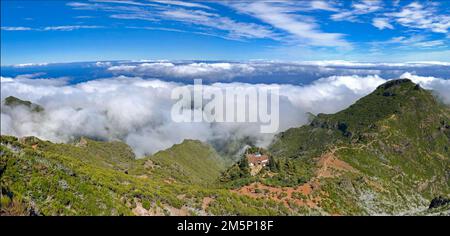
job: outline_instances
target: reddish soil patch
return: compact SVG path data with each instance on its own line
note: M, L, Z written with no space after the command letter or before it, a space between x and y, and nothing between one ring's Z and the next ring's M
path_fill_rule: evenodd
M183 206L179 209L165 204L164 203L163 208L156 206L153 203L152 206L148 210L143 207L141 202L137 199L135 199L135 202L136 206L132 211L134 215L139 216L165 216L167 211L170 216L188 216L189 212L187 208Z
M335 156L335 151L338 149L335 149L330 152L323 154L319 159L318 163L318 167L319 167L316 172L316 177L319 178L330 178L335 177L340 175L340 172L352 172L357 173L358 171L352 167L352 166L345 162L339 159Z
M202 201L202 210L205 211L206 211L206 210L209 206L210 203L214 201L214 199L210 197L204 197Z
M239 194L248 196L254 198L265 198L273 200L278 202L282 202L286 207L290 208L289 202L293 202L299 206L307 206L311 208L318 208L317 204L321 201L319 196L314 196L313 193L314 187L310 183L306 183L300 186L296 187L273 187L261 184L262 183L252 183L251 185L244 186L239 189L231 191Z
M189 216L189 212L183 205L183 207L179 209L171 206L165 205L164 208L169 212L170 216Z
M133 214L137 216L165 216L164 211L162 208L153 206L148 209L148 210L143 207L142 204L139 199L134 199L136 206L134 209L132 209Z
M136 202L136 206L132 211L134 215L139 216L150 216L152 215L151 212L145 209L140 202Z

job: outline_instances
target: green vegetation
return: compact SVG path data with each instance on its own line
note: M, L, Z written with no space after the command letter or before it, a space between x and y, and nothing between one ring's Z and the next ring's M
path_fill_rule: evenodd
M222 174L220 178L220 182L225 183L226 183L227 186L235 188L238 187L245 185L254 181L254 178L252 178L250 172L250 168L246 159L244 158L243 158L229 168Z
M184 140L181 144L177 144L167 150L161 151L146 159L151 162L154 166L152 169L152 174L161 176L167 178L172 178L181 182L195 184L209 184L215 182L225 168L225 162L216 152L213 148L208 145L195 140Z
M200 214L279 215L288 214L288 210L281 205L269 200L257 200L247 197L238 195L227 190L219 189L213 187L205 188L203 178L200 184L185 184L193 179L186 181L176 180L166 182L165 175L170 173L171 169L153 174L147 160L162 158L161 154L141 160L132 160L127 154L129 149L122 150L125 144L117 142L101 142L85 139L86 142L71 144L56 144L44 141L31 137L20 139L10 136L0 136L0 149L1 157L0 161L1 205L0 214L23 215L133 215L138 202L145 209L161 209L154 214L176 214L173 209L190 209L190 214ZM187 160L199 158L204 154L214 154L210 147L197 141L187 141L166 151L170 153L178 153L180 148L188 150L195 150L197 154L181 157ZM198 168L194 165L183 167L178 163L176 167L167 168L181 168L184 177L190 168ZM206 210L202 208L202 200L207 197L214 199ZM103 152L115 144L122 152L111 153ZM218 174L217 169L209 170L209 174ZM157 165L152 168L166 168L165 164ZM111 165L108 156L114 160L115 165ZM178 154L167 158L179 157Z

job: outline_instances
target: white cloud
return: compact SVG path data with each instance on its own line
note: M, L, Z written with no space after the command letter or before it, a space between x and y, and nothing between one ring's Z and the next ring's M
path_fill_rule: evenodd
M67 142L78 136L86 136L112 140L119 139L128 143L138 155L156 152L188 138L211 142L219 140L225 141L234 138L251 137L258 145L268 145L273 135L260 135L258 123L174 123L170 117L170 109L174 102L170 98L172 89L179 86L192 86L158 80L145 80L138 77L128 77L120 76L107 79L95 80L72 85L63 80L55 79L41 79L34 74L13 78L1 77L2 99L10 95L42 105L46 112L42 114L31 113L25 109L19 107L12 109L2 105L1 114L1 133L21 136L32 135L58 142ZM333 113L345 108L361 97L369 93L387 80L377 76L358 76L332 76L318 80L308 85L300 86L280 84L280 112L281 116L280 131L307 123L306 112L321 113ZM411 74L404 74L403 77L407 77L427 88L434 89L449 103L450 86L449 81L433 77L422 77ZM216 83L204 87L210 89L218 87L223 89L230 86L259 87L268 87L276 85L236 83ZM216 67L227 68L228 64Z
M64 25L62 26L49 26L40 28L20 27L1 27L1 30L10 31L71 31L81 29L93 29L104 28L103 26L91 25Z
M300 109L305 112L312 112L313 114L322 113L334 113L347 107L361 97L366 95L373 91L378 86L387 81L375 75L363 77L357 76L333 76L321 79L318 80L309 85L303 86L290 86L282 87L283 94L289 97L290 100Z
M248 23L240 22L234 20L227 17L224 17L214 13L211 13L199 10L175 9L172 9L161 12L161 17L165 19L173 20L204 26L212 27L212 28L229 32L228 35L231 38L237 38L235 39L244 38L276 38L276 35L267 27L260 25L252 23Z
M112 63L108 61L99 61L95 63L95 66L100 67L111 67L112 65Z
M353 13L354 12L348 11L342 11L342 12L334 14L331 17L332 20L337 21L341 21L345 20L350 21L355 21L355 17Z
M15 67L27 67L42 66L46 66L50 63L21 63L23 64L18 64L12 65Z
M133 147L137 154L152 153L166 148L187 138L208 141L220 139L241 138L249 136L259 143L266 143L270 140L269 136L259 135L259 125L255 124L229 123L176 123L171 120L170 111L173 102L170 98L171 90L179 84L155 80L149 81L136 78L119 77L110 79L92 81L76 85L67 85L44 83L34 83L29 79L20 79L2 78L2 99L7 96L12 95L35 102L44 106L46 111L44 114L31 113L20 107L12 109L6 106L2 107L2 124L2 134L10 134L19 136L33 135L58 142L66 142L78 136L86 136L112 140L117 139L123 140ZM296 112L293 106L288 106L293 116Z
M28 27L3 27L2 25L1 30L8 31L28 31L33 30L32 28Z
M401 48L435 48L443 46L444 48L446 45L446 41L442 39L434 40L429 40L426 36L422 35L415 35L408 37L402 36L394 37L386 41L378 42L373 42L374 45L400 45Z
M415 83L419 84L426 89L428 89L433 90L436 94L438 96L442 99L444 103L449 104L450 104L450 80L445 80L430 76L420 76L407 72L400 76L400 78L406 78L411 80Z
M339 11L336 7L332 6L332 5L329 1L319 0L313 0L315 1L311 1L311 8L319 10L331 11L334 12Z
M311 65L325 67L335 66L340 67L366 67L370 66L372 67L377 65L376 63L372 63L356 62L340 60L322 60L320 61L306 61L298 62L295 64L302 65Z
M401 71L413 68L431 68L428 70L433 70L432 66L449 66L449 62L431 61L415 62L393 63L379 63L361 62L337 60L323 60L319 61L278 62L266 61L256 61L243 63L229 62L207 63L208 62L182 63L177 63L169 61L153 61L124 63L110 66L107 70L118 75L123 74L134 76L142 76L148 78L176 78L185 79L189 81L196 78L200 78L210 81L229 81L237 77L248 78L255 76L262 76L281 77L289 75L298 77L298 79L304 79L309 74L315 75L315 79L332 75L331 73L342 75L348 75L348 73L363 75L373 74L381 68L396 68ZM343 74L339 74L342 69ZM255 83L260 82L256 79Z
M107 4L105 3L119 2L115 0L108 0L95 3L68 3L67 5L79 10L101 10L107 12L110 17L120 19L135 19L155 22L156 21L175 21L197 27L197 34L201 32L206 35L216 36L223 34L222 38L233 40L258 39L270 39L279 41L313 46L336 47L351 47L350 43L345 40L343 34L335 33L329 33L321 31L318 24L311 17L301 16L295 11L307 11L322 10L335 12L339 10L332 3L324 1L299 2L279 1L268 2L226 1L219 3L255 17L266 23L264 24L245 21L244 20L222 15L217 11L211 7L199 3L180 1L168 1L162 0L152 1L152 5L157 2L158 6L150 7L145 6L131 7L137 3L133 1L127 1L127 4Z
M105 3L123 4L127 5L144 6L157 6L157 5L149 3L145 3L137 1L125 0L91 0L92 2ZM68 5L70 5L72 6L70 2ZM77 4L79 3L75 3L75 7ZM81 6L83 5L78 5Z
M87 7L91 5L90 3L74 2L69 2L65 5L72 7L77 8Z
M401 0L393 0L392 3L393 6L399 6Z
M42 30L45 31L71 31L79 29L94 29L103 28L103 26L89 25L64 25L62 26L48 26L43 28Z
M219 79L229 79L239 75L240 76L252 73L256 69L250 65L243 63L204 63L176 64L169 62L154 62L152 63L143 63L136 65L121 65L113 66L108 68L109 71L121 73L126 72L132 72L137 75L145 75L163 77L192 78L202 78L214 81L214 78Z
M358 14L365 14L370 13L381 10L383 5L382 1L378 0L364 0L362 1L353 3L353 7L357 13Z
M432 48L445 45L445 41L443 40L430 40L432 41L417 42L415 45L415 46L420 47L434 47Z
M386 29L394 29L394 27L390 24L388 19L386 18L374 18L372 22L373 26L381 30Z
M239 11L250 15L261 20L266 23L271 25L274 27L289 33L298 41L302 44L315 46L336 47L350 47L350 43L343 39L344 35L337 33L328 33L320 31L318 25L310 19L306 19L306 17L300 18L303 16L296 14L292 14L292 9L288 6L277 4L272 4L265 2L257 2L259 1L250 3L244 2L233 3L230 5Z
M203 4L196 3L192 2L183 1L169 0L151 0L154 2L165 4L173 5L178 6L186 7L197 8L211 9L211 8Z
M94 18L94 16L82 15L78 16L76 16L73 18L80 19L89 19Z
M363 0L361 1L352 3L352 9L350 10L342 10L338 13L331 15L331 19L335 21L342 21L359 22L358 16L364 15L382 10L383 8L383 2L379 0Z
M220 34L213 33L209 33L198 31L187 30L183 30L175 28L159 27L137 27L131 26L126 28L134 29L138 29L154 31L164 31L175 32L192 34L203 35L208 36L221 38L231 40L238 40L240 39L233 38L227 37L229 36L224 36Z
M415 62L408 62L411 64L427 65L431 65L446 66L450 66L450 62L433 61L417 61Z
M437 10L434 5L429 6L425 6L418 2L413 2L402 8L401 12L389 13L385 14L395 19L397 23L410 28L426 29L436 33L448 33L448 29L450 26L450 16L444 15L439 14Z
M166 5L170 5L184 7L191 8L195 8L212 9L206 5L198 3L191 2L189 1L167 0L149 0L146 2L127 0L91 0L92 2L103 3L107 3L122 4L126 5L143 6L156 7L160 7ZM70 6L81 7L86 6L79 3L72 3L74 2L67 4Z
M205 5L191 2L173 1L154 1L150 3L144 3L129 1L123 4L117 5L105 4L108 3L118 3L121 1L111 0L97 1L97 3L82 3L74 2L66 4L76 10L99 10L107 12L111 18L130 20L160 21L163 20L176 21L187 24L194 25L199 28L197 34L203 33L205 35L217 36L219 30L224 36L222 38L237 40L259 38L277 39L277 35L273 33L270 28L262 25L246 22L241 22L219 14L216 12L210 12L211 8ZM150 4L153 6L146 6Z

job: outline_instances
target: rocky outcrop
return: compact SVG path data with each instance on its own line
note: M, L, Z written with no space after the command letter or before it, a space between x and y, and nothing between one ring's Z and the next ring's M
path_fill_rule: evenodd
M450 199L442 197L443 196L438 196L440 197L437 197L433 199L432 200L429 206L429 209L437 208L445 205L450 204Z

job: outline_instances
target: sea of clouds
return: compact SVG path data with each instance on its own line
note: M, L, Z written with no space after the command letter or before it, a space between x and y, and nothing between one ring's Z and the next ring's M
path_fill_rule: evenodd
M69 142L78 137L83 136L106 140L121 140L130 145L138 156L154 153L167 148L186 139L195 139L211 143L248 138L256 145L267 146L276 134L261 134L259 123L178 123L171 120L171 108L176 101L171 99L172 90L181 86L192 88L192 84L152 78L151 71L158 70L166 76L176 76L184 78L204 78L211 83L203 86L205 90L232 86L260 88L278 86L280 90L280 132L292 127L297 127L308 123L308 112L315 114L322 113L334 113L347 107L360 98L372 92L375 88L389 79L376 74L370 75L338 75L326 76L306 84L270 84L257 81L253 83L232 81L233 77L253 73L246 63L239 66L220 63L204 64L179 67L167 62L148 63L144 62L137 65L118 65L104 64L98 65L118 74L108 78L98 79L77 83L70 83L70 77L50 78L41 73L21 75L12 77L1 76L1 99L12 96L31 101L44 107L46 112L40 113L31 112L22 106L13 108L2 105L1 114L1 133L18 136L35 136L56 142ZM398 77L407 78L427 89L432 89L441 100L450 105L450 79L415 75L413 67L408 67L412 72L404 72ZM226 78L227 82L220 79L218 83L213 78ZM326 71L327 67L319 64ZM124 70L129 73L119 73Z

